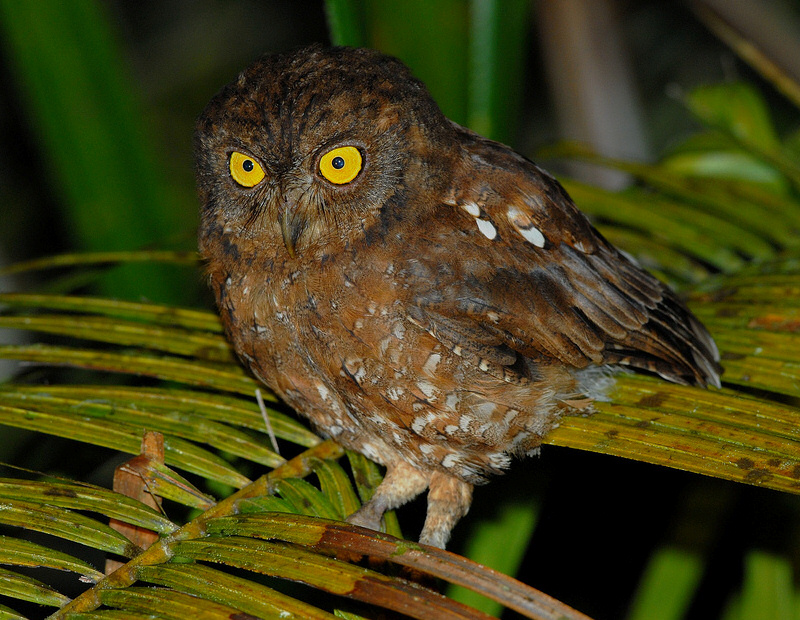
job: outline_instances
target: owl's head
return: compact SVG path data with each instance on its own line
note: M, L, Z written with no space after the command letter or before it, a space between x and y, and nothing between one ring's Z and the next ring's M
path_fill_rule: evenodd
M201 249L207 256L213 246L233 247L236 253L273 253L271 260L318 257L340 249L378 223L382 214L404 206L423 188L429 191L446 183L447 162L441 155L450 151L442 143L452 139L452 128L424 87L400 61L371 50L344 48L324 49L316 46L291 53L261 57L214 97L198 120L195 136L195 152L199 193L202 202Z

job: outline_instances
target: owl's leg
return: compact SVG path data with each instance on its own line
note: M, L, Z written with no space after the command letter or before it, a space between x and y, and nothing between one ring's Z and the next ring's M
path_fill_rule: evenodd
M376 489L370 500L346 519L349 523L379 531L383 514L406 503L420 494L428 487L430 478L417 469L404 461L398 461L393 464L388 465L386 474L383 480Z
M441 472L432 473L429 486L427 515L419 542L443 549L450 538L451 532L458 520L467 514L471 504L473 485Z

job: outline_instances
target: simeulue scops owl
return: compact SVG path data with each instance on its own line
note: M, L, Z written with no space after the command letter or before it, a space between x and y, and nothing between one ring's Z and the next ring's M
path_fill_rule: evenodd
M195 141L199 192L202 205L200 247L229 340L252 374L313 423L319 432L385 466L387 475L370 500L349 520L377 530L383 513L428 490L428 512L420 541L443 547L454 525L469 509L473 486L506 469L512 456L536 453L543 436L578 402L602 398L618 367L641 369L677 383L719 386L718 351L705 329L669 289L631 262L600 235L551 176L504 145L485 139L445 118L424 87L398 60L364 49L310 47L290 54L263 56L214 97L198 121Z

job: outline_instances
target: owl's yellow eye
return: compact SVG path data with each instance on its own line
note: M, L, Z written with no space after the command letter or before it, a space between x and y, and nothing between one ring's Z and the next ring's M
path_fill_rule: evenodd
M362 168L362 157L360 152L356 147L350 146L336 147L324 155L319 162L319 167L321 175L332 183L340 185L350 183L358 175Z
M261 166L252 158L240 152L233 152L230 157L229 167L232 178L239 184L245 187L254 187L264 178L265 174Z

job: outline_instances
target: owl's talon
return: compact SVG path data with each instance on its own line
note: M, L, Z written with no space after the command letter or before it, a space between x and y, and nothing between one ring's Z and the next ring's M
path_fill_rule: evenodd
M390 469L370 500L346 519L348 523L380 531L384 513L388 510L398 507L417 496L428 487L428 503L426 520L420 538L421 543L437 547L444 548L457 521L467 514L471 503L473 486L452 476L439 472L433 473L429 479L407 464L402 462Z
M471 503L473 486L452 476L437 472L432 475L428 495L428 504L426 520L420 538L421 543L444 549L450 537L453 528L460 519L467 514Z
M369 502L359 510L347 517L346 521L351 524L377 531L382 531L383 511L378 510L373 503Z
M347 518L348 523L380 531L384 513L388 511L403 505L420 494L428 487L429 477L403 460L389 466L383 480L376 489L372 497L357 511Z

